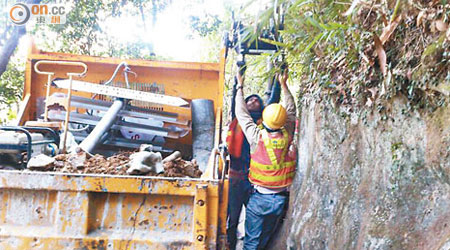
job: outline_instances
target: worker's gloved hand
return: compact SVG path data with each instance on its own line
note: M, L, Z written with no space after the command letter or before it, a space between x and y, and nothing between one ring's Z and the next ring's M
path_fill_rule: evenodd
M239 74L242 76L244 75L247 67L246 63L244 59L240 60L239 59L236 63L237 66L239 70Z
M286 69L287 70L288 69L288 65L287 62L283 61L280 66L281 72L284 73Z
M281 74L278 75L278 79L281 85L284 86L286 85L288 77L289 77L287 64L286 66L281 73Z
M149 172L153 172L157 174L164 172L162 161L162 156L160 152L155 153L155 152L142 151L132 154L130 157L129 168L127 171L128 174L145 174Z
M292 159L296 159L297 157L297 147L293 144L292 143L289 147L288 152L288 156Z

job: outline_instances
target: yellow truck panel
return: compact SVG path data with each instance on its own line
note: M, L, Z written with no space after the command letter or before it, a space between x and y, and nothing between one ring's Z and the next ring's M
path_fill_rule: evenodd
M166 178L96 175L82 175L53 173L10 171L2 171L0 175L0 197L3 201L0 205L0 249L216 249L220 233L220 224L224 222L219 213L223 204L220 196L223 186L219 180L199 180L175 178Z

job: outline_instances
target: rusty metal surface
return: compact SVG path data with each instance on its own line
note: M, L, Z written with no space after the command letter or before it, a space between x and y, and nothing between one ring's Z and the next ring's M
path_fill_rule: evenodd
M219 182L196 179L167 178L68 174L10 171L0 171L0 249L198 249L199 245L203 249L216 249L218 235L219 197Z
M218 174L213 174L211 180L155 177L144 177L36 172L0 171L0 250L7 249L118 249L224 249L226 241L225 231L228 185L228 180L218 180ZM158 86L158 93L179 97L188 100L206 98L213 100L216 119L216 135L214 144L217 148L221 141L220 115L223 102L225 58L225 50L221 51L220 63L165 62L138 60L126 60L138 77L134 81L141 87ZM38 74L32 70L34 65L42 60L82 61L88 65L89 70L84 80L100 84L109 78L114 69L123 60L119 59L44 52L31 45L25 70L24 99L18 117L21 124L37 118L39 109L38 100L46 96L45 84L47 77ZM151 107L161 111L178 114L179 119L185 121L191 120L191 112L190 108L160 105ZM167 139L167 145L180 145L180 149L192 145L192 132L186 136L179 139ZM211 173L219 173L223 163L219 160L207 165ZM65 77L66 68L57 66L52 68L56 72L54 77ZM91 98L91 94L77 91L76 96ZM49 94L59 91L52 87ZM139 103L139 107L147 107L145 103ZM43 65L43 71L51 67Z
M127 64L138 76L131 79L133 87L142 91L148 91L171 96L182 98L189 101L194 99L205 98L213 100L215 113L223 106L224 79L224 51L221 51L221 63L175 62L152 61L127 59ZM21 125L30 120L36 120L39 115L38 99L46 97L46 88L47 76L37 74L33 69L34 65L40 61L45 60L57 61L61 60L70 62L75 61L81 61L88 65L88 72L83 79L83 81L101 84L111 77L112 73L118 64L123 61L122 59L97 57L60 53L44 52L39 50L32 46L29 52L27 61L23 96L29 96L27 105L26 105L18 118ZM191 112L190 108L182 107L175 107L168 105L151 105L147 103L139 103L139 107L155 108L158 110L166 112L177 113L180 120L191 120ZM59 78L66 78L65 73L68 68L60 65L42 65L42 70L52 71L56 72L52 79ZM180 138L177 142L189 145L192 144L192 137L190 132L186 137ZM80 91L73 94L76 96L91 98L92 94ZM57 88L51 87L49 96L56 92L62 92ZM123 76L118 76L116 85L124 81Z
M208 213L207 209L209 204L207 197L207 192L208 186L206 185L198 184L196 187L196 194L194 204L194 230L195 249L202 249L207 250L206 244L207 239L208 241L207 223L207 219Z

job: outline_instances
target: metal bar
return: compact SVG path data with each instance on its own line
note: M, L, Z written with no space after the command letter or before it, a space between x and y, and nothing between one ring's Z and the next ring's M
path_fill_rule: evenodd
M2 170L0 177L0 189L20 189L54 191L106 192L111 193L158 195L169 195L193 197L196 193L195 185L199 184L209 186L210 191L208 198L214 199L218 198L215 190L219 188L219 181L215 180L203 180L195 178L153 177L155 176L125 176L97 174L77 174L53 172L50 174L47 172L36 172L12 171Z
M100 141L99 139L98 144L104 144L104 142L110 137L110 133L111 132L107 131L100 137Z
M5 150L7 150L17 152L18 152L29 149L28 148L28 142L26 145L18 144L20 145L14 144L0 144L0 149ZM54 142L50 140L45 140L47 141L43 141L33 142L31 144L32 146L49 144L50 143Z
M113 146L117 146L121 147L132 148L136 149L139 148L140 144L136 144L132 145L133 144L117 141L113 141L108 139L105 143L105 144ZM162 146L153 146L153 151L165 152L168 153L173 152L173 150L161 147Z
M143 91L143 83L139 83L137 86L136 84L134 89L139 91ZM144 102L142 101L137 101L137 104L134 106L142 107L144 104Z
M256 49L249 49L248 52L248 54L253 55L259 55L264 53L267 54L272 54L276 52L274 50L270 50Z
M121 147L132 148L136 149L139 148L140 144L132 144L119 141L116 141L110 140L109 139L105 141L105 144L113 146L117 146ZM167 149L160 146L153 146L153 151L165 152L169 153L174 151L173 150Z
M141 144L152 144L153 146L153 150L155 151L171 153L175 150L168 148L161 146L163 145L154 144L153 142L143 141L142 140L140 144L137 140L131 140L123 138L114 137L112 138L108 138L103 144L111 146L116 146L120 147L136 149L140 147ZM83 134L77 133L73 133L75 140L80 141L82 141L88 136Z
M60 139L59 136L53 129L44 127L39 127L27 126L23 126L21 127L27 130L31 130L43 132L48 132L53 137L54 141L54 143L59 144Z
M264 103L267 103L271 95L272 88L275 78L273 77L269 77L267 80L267 84L266 89L264 95ZM273 67L273 63L271 61L270 57L267 58L266 68L266 72L270 72L271 71Z
M139 131L143 133L153 134L154 135L173 138L179 138L179 132L174 132L169 130L169 129L139 124L127 122L118 121L112 125L111 129L118 130L125 128L126 129L131 129L137 132ZM94 116L84 115L86 114L71 113L71 122L75 123L86 124L96 126L101 119L100 117ZM65 112L58 113L54 113L50 112L49 115L50 119L61 120Z
M134 112L129 114L131 115L142 116L147 114L148 116L148 113L155 114L159 114L162 116L171 116L175 118L177 118L177 120L173 121L168 121L168 122L180 124L184 125L188 125L189 124L189 120L183 119L178 118L178 114L176 113L172 113L158 110L150 109L150 106L147 107L149 108L144 108L133 106L127 106L126 109L128 109L123 111L126 112ZM142 117L145 118L147 117Z
M187 62L165 61L159 61L136 59L127 59L127 64L132 67L144 67L162 69L168 69L196 71L205 71L216 72L220 71L217 63L192 62L186 63ZM116 65L123 61L123 59L117 58L113 58L99 57L84 55L79 55L60 53L47 52L40 54L32 54L34 60L52 59L57 60L63 57L66 61L73 60L80 60L86 63L96 63L115 66Z
M220 134L222 121L221 119L222 117L222 112L220 107L218 107L216 113L215 125L214 144L214 148L216 152L215 155L215 162L218 162L211 167L215 168L213 170L214 175L213 176L214 179L219 178L222 171L223 165L221 161L220 154L219 146L221 141L221 132Z
M117 87L98 84L87 82L74 80L74 90L92 93L105 95L115 97L123 98L133 100L138 100L160 104L164 105L177 106L185 106L189 104L189 103L182 99L182 98L152 93ZM70 84L67 80L57 80L53 82L60 88L69 88Z
M72 84L73 78L71 74L69 77L69 84L67 96L67 102L65 106L67 112L65 118L64 123L63 142L62 154L66 153L66 148L68 127L70 112L70 104L72 92Z
M80 148L86 152L91 153L93 149L94 149L101 138L103 134L109 130L113 124L120 110L124 104L124 100L116 100L111 107L105 114L95 127L93 131L89 135L80 145ZM70 112L66 112L66 118Z
M106 139L106 141L115 141L132 144L135 144L139 146L142 144L151 144L155 146L163 146L164 143L154 142L153 141L137 140L129 139L115 136L111 136L111 137ZM84 132L79 132L75 131L71 133L77 138L80 138L79 142L80 141L81 141L88 136L88 133Z
M203 173L206 170L211 152L214 147L214 136L215 132L214 130L215 126L214 107L213 101L208 99L193 99L192 102L191 114L192 120L192 137L193 157L197 160L200 169Z
M54 74L54 72L49 72L41 71L38 69L39 65L44 64L62 65L73 66L78 66L83 67L83 71L79 73L74 72L70 72L66 74L69 75L77 76L81 77L84 76L86 73L88 68L86 64L81 62L61 61L41 60L36 63L34 67L35 71L39 74Z
M30 134L26 129L19 127L11 127L7 126L9 127L0 127L0 130L13 131L18 131L22 132L26 135L27 139L27 163L30 158L31 158L32 152L32 138ZM22 164L24 164L25 163L23 161ZM25 167L24 165L22 166Z
M17 151L27 150L28 146L28 142L27 145L8 144L0 144L0 149L4 150Z
M149 141L139 140L135 140L124 138L122 138L115 136L112 137L107 139L107 141L113 140L118 142L129 143L134 143L139 146L142 144L151 144L154 146L156 146L163 147L164 143L165 142Z
M154 110L147 109L126 105L119 113L120 116L130 116L139 118L143 118L159 120L176 124L185 125L189 125L189 120L177 118L178 114L174 113ZM112 102L105 101L92 99L76 96L72 96L71 103L72 106L80 108L98 110L103 111L107 111L112 104Z
M34 70L39 74L43 74L48 75L48 78L46 90L46 100L48 100L50 92L51 80L52 76L56 73L52 72L48 72L39 70L39 65L44 64L63 65L74 66L78 66L83 67L83 71L80 73L70 72L66 74L70 76L68 77L75 76L83 76L87 71L87 65L81 62L76 62L58 61L54 61L42 60L37 62L34 66ZM48 121L48 105L46 102L45 106L44 115L44 121ZM69 99L70 101L70 96Z
M23 98L19 105L19 110L17 116L17 121L14 125L18 126L25 123L25 119L28 109L29 111L31 95L30 93L27 93Z
M194 223L193 238L195 249L202 249L206 250L207 246L206 244L208 239L207 230L208 220L207 222L208 215L207 210L208 212L208 202L207 191L208 185L198 184L197 183L194 204Z
M222 185L219 186L219 189L218 194L220 198L219 199L219 224L218 222L219 227L218 229L219 241L221 241L223 245L226 245L227 239L227 223L226 219L227 217L227 212L229 197L229 180L227 179L225 180L221 180Z
M46 89L46 99L44 100L48 100L48 98L50 94L51 79L54 74L55 73L49 73L48 75L48 79ZM48 122L48 105L46 101L45 105L44 116L44 121Z

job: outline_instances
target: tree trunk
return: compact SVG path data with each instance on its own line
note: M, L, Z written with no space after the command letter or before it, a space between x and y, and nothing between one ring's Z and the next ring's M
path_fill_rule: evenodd
M18 44L21 37L25 34L26 34L26 26L24 25L22 26L14 26L12 33L10 37L5 43L3 47L0 52L0 76L6 71L7 65ZM24 2L27 4L40 4L41 0L28 0Z
M13 29L11 36L5 43L0 53L0 76L3 74L7 67L7 65L18 44L20 39L26 32L25 26L15 26Z

